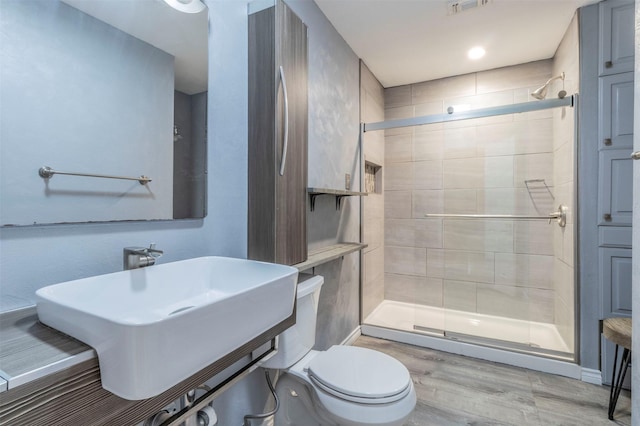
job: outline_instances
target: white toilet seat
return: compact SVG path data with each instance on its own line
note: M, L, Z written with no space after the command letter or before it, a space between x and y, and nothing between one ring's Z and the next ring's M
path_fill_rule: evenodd
M348 401L363 404L389 404L404 398L411 392L412 384L410 376L406 368L397 360L385 354L370 349L348 346L333 346L326 351L317 353L305 368L308 375L313 384L322 390L335 397Z

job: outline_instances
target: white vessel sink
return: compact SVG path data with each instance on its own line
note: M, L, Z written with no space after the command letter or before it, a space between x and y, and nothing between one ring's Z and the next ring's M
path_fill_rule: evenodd
M203 257L71 281L45 287L37 291L37 310L40 321L93 347L98 353L103 388L127 400L145 399L159 394L248 342L290 316L293 312L298 270L292 267L248 260L219 257Z

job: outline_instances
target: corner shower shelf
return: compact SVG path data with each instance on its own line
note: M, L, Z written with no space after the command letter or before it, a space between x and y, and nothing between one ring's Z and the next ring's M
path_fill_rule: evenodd
M336 197L336 210L340 210L341 202L343 197L350 196L365 196L369 195L365 192L360 192L347 190L343 190L322 188L309 187L307 190L310 200L310 207L311 211L314 211L315 205L315 200L317 196L322 195L332 195Z
M367 247L367 244L357 243L340 243L333 245L327 246L314 250L310 250L308 254L308 259L304 262L299 263L291 266L295 267L300 271L307 270L357 251L359 251Z

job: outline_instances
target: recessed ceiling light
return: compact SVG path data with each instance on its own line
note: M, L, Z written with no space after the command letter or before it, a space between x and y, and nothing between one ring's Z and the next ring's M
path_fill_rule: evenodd
M486 53L485 49L479 46L470 49L467 54L468 54L469 59L475 60L478 59L482 58L485 54Z

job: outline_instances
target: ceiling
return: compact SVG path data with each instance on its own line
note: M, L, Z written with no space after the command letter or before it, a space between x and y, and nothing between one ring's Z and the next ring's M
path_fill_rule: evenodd
M599 0L488 0L487 5L470 8L456 14L448 14L448 5L456 0L315 0L319 7L354 51L367 65L384 87L390 87L474 72L550 58L554 56L556 50L577 8ZM487 54L479 60L467 59L467 51L474 46L483 46ZM470 0L456 1L467 4Z

